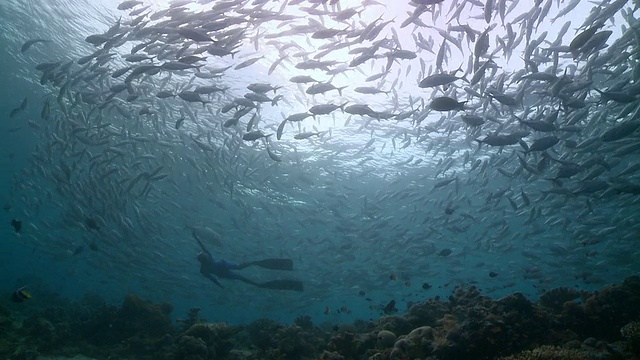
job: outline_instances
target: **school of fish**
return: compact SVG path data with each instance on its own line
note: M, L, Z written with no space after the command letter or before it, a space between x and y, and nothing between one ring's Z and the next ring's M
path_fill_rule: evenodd
M39 82L43 95L15 94L5 121L16 138L27 132L36 139L28 164L13 176L11 203L22 230L11 231L40 252L96 271L103 284L135 286L150 297L162 299L178 294L194 301L216 299L217 306L241 317L241 306L295 315L348 305L356 317L359 291L378 302L418 300L459 284L477 284L491 296L518 289L532 296L554 286L600 287L639 270L636 243L640 234L640 131L640 22L636 17L640 1L518 0L357 0L172 0L163 5L127 0L94 15L107 25L95 32L80 33L82 26L63 32L6 31L5 36L30 82ZM306 282L304 294L261 293L239 286L221 293L198 276L192 233L216 250L214 256L238 261L279 256L295 258L297 275ZM36 11L10 2L7 15Z

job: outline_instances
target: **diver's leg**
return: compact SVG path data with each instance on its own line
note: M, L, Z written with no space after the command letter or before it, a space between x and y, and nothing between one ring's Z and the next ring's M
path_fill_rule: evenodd
M243 269L250 266L257 266L268 269L277 270L284 270L289 271L293 270L293 261L290 259L271 258L262 260L248 262L237 264L239 263L232 263L234 267L227 267L233 269Z
M254 263L239 263L231 261L225 260L218 260L219 265L227 270L237 270L245 268L253 264Z
M243 269L250 266L257 266L268 269L277 270L284 270L289 271L293 270L293 261L290 259L271 258L267 259L255 261L240 263L230 263L234 266L227 268L234 269Z
M255 265L255 262L246 262L237 264L236 265L233 269L238 269L236 270L242 269Z
M260 286L260 284L248 278L234 272L230 271L229 271L225 274L225 278L234 280L238 280L255 286Z
M275 270L284 270L289 271L293 270L293 262L291 259L281 258L268 258L270 259L265 259L251 262L244 266L256 265L263 268Z

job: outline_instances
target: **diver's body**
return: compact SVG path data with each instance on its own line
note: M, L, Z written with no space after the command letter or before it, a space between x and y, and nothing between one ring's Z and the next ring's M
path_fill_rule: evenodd
M211 280L219 286L222 287L217 278L222 278L239 280L252 285L259 286L259 284L243 276L230 270L237 270L245 268L253 264L250 263L245 263L241 264L234 262L223 260L217 260L212 258L210 254L202 252L198 255L198 259L201 265L200 269L200 273Z
M200 273L222 288L223 287L218 278L237 280L259 287L264 288L286 290L303 291L303 282L296 280L276 280L259 283L252 280L233 271L243 269L250 266L258 266L269 269L282 270L293 270L293 263L291 259L268 259L257 261L242 263L238 263L225 260L214 259L211 254L205 247L198 237L195 237L203 251L196 257L200 263Z

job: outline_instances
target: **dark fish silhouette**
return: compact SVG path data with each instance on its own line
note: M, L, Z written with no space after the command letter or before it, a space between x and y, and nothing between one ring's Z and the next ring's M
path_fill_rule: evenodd
M86 218L85 219L85 225L90 229L98 231L100 230L100 228L97 221L93 218L88 217Z
M37 43L44 43L51 42L51 40L43 39L32 39L27 41L22 45L21 50L22 53L26 52L31 46Z
M433 110L441 111L464 110L464 105L466 101L459 102L455 99L448 97L444 96L435 98L431 101L430 106Z
M14 230L16 233L20 233L22 225L22 221L15 219L13 219L10 224L13 226Z
M446 248L442 250L438 253L438 256L446 257L450 255L452 252L452 250L448 248Z

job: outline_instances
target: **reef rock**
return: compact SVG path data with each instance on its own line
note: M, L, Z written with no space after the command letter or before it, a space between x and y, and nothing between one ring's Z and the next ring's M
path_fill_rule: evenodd
M397 337L393 332L387 330L383 330L378 332L377 337L377 342L376 344L378 348L383 349L388 348L393 346L396 341Z
M227 355L231 350L234 347L229 338L241 330L241 328L236 328L223 323L205 324L207 323L198 323L189 328L184 335L188 337L192 337L201 340L205 345L208 353L210 357L221 357Z
M616 285L608 286L586 299L583 304L572 302L565 303L562 313L558 320L565 326L570 328L577 333L580 338L592 337L608 341L617 341L620 337L620 329L633 319L640 319L640 277L632 276L625 279L622 285Z
M177 348L175 351L175 359L190 360L206 360L210 358L208 349L206 343L201 339L192 336L184 335L178 340L177 344Z
M550 290L546 292L540 297L539 304L546 308L553 310L557 312L561 312L565 303L569 301L572 301L580 297L582 293L575 289L566 287L561 287Z
M640 358L640 321L633 321L622 327L620 331L622 336L626 341L626 346L628 351L638 358Z
M172 311L172 306L169 304L153 304L134 295L127 295L122 306L117 312L114 327L121 336L125 338L129 338L134 336L141 337L159 337L172 331L172 327L171 320L169 316Z

